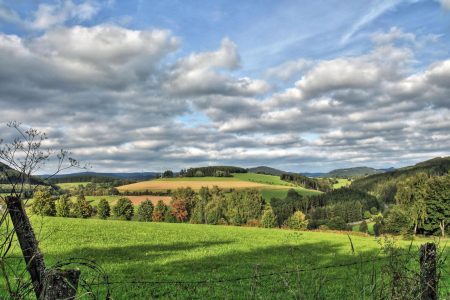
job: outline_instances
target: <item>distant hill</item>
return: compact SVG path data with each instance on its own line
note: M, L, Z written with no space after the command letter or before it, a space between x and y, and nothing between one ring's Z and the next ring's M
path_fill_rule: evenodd
M360 178L352 182L351 188L375 194L387 202L393 202L396 191L396 183L421 172L428 174L430 176L441 176L448 173L450 170L450 156L448 157L439 157L418 163L415 165L397 169L392 171L372 175L362 178Z
M21 182L22 178L21 173L12 168L5 164L0 162L0 184L9 184L12 182L14 183ZM32 184L43 184L42 180L39 176L35 176L33 175L29 178L29 182Z
M352 178L363 177L375 174L383 173L386 172L385 169L376 169L364 166L360 167L346 168L340 169L336 169L324 175L324 177L331 177L348 178Z
M305 176L308 177L312 178L321 177L327 177L325 176L329 173L324 173L316 172L318 173L306 172L301 172L300 174Z
M145 180L152 179L156 177L158 173L156 172L144 172L122 173L111 173L89 172L77 172L79 173L63 174L59 174L53 177L51 181L56 183L81 182L88 182L92 181L96 179L116 179L139 180ZM48 175L43 175L40 177L48 177Z
M190 169L180 171L180 176L185 177L203 177L207 176L222 177L231 177L233 172L234 173L247 173L247 170L243 168L234 166L206 166L208 167L204 167L188 168Z
M291 172L286 172L281 170L265 166L257 166L259 167L249 168L246 170L250 173L253 173L264 174L268 175L279 176L283 174L288 174Z

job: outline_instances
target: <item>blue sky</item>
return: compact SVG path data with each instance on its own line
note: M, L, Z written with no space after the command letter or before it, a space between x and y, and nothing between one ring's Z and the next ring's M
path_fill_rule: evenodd
M71 0L49 1L0 1L0 78L9 78L0 85L0 100L7 108L0 116L2 122L13 118L48 132L53 145L69 147L82 159L90 161L96 171L133 171L139 169L181 168L209 164L269 165L292 171L327 171L334 168L367 165L377 167L402 166L440 155L448 155L450 121L448 115L450 96L447 82L450 62L450 1L399 1L117 1Z

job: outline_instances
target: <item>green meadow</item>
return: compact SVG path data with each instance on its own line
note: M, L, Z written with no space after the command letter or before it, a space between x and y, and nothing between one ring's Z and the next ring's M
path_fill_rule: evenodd
M337 178L338 183L333 184L333 188L336 189L343 187L346 187L350 185L351 183L352 182L348 179L341 178Z
M155 297L201 299L207 298L224 299L248 299L252 298L271 299L371 299L374 271L380 272L387 261L380 253L380 241L370 236L349 236L343 234L243 227L162 223L147 223L110 220L57 218L47 217L41 218L33 217L34 228L39 228L40 247L44 254L47 265L72 258L82 258L92 260L102 267L109 277L113 299L150 299ZM94 273L91 269L82 268L84 278L90 278ZM405 241L397 241L400 247L407 248L410 244ZM411 251L415 255L419 243L414 243ZM12 254L21 257L17 246ZM449 292L444 288L441 293ZM449 254L448 248L444 254Z
M232 177L245 181L255 182L260 183L273 185L288 186L294 186L294 185L286 181L281 180L279 176L267 175L263 174L251 173L234 173Z
M58 186L63 189L70 189L75 188L81 185L82 186L84 186L88 184L90 182L74 182L70 183L61 183L55 184Z

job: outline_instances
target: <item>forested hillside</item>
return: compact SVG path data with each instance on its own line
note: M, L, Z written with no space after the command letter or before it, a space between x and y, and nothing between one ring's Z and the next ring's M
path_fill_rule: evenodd
M249 171L247 172L253 173L270 175L279 176L283 174L290 173L281 170L265 166L258 166L260 167L256 167L247 169Z
M180 171L180 176L183 177L204 177L208 176L219 177L230 177L232 173L245 173L248 171L245 169L240 167L230 166L207 166L209 167L188 168L190 169Z
M331 171L323 176L325 177L329 177L348 178L356 178L363 177L375 174L383 173L386 171L384 170L371 168L369 167L355 167L353 168L348 168L338 169Z
M450 157L440 157L419 163L413 166L402 168L389 172L373 175L358 179L352 182L351 188L371 193L387 203L393 203L395 202L394 198L397 190L396 186L398 182L402 181L419 173L424 173L430 176L441 176L447 174L450 169Z

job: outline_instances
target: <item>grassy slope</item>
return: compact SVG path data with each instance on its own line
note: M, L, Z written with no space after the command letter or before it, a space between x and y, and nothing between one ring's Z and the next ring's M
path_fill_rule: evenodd
M58 186L63 189L68 189L75 188L81 185L84 186L88 184L90 182L74 182L72 183L61 183L55 184Z
M263 174L251 173L235 173L232 177L245 181L256 182L260 183L273 185L290 186L294 186L294 185L288 182L281 180L279 176L267 175Z
M39 235L45 238L39 243L49 266L59 260L74 257L93 259L103 267L109 275L111 281L148 280L158 281L171 280L213 280L224 278L252 276L257 272L261 274L284 271L299 268L307 269L313 267L353 262L375 255L379 251L379 246L374 238L353 236L352 241L356 250L356 255L351 254L351 247L347 236L339 234L312 232L299 232L285 230L182 224L151 223L53 218L34 218L33 223L36 228L42 228ZM360 298L361 285L370 277L373 265L369 264L365 267L355 266L348 268L335 268L298 274L285 274L260 278L258 282L254 280L245 280L232 283L210 284L199 286L194 290L192 285L113 285L113 299L142 299L157 296L177 298L249 298L253 291L255 297L264 299L273 298L284 299L293 297L292 293L300 290L304 298L311 298L317 291L319 298L332 299ZM325 279L327 283L319 288L318 278ZM370 296L370 290L366 290L365 297ZM405 247L409 244L402 242ZM15 255L19 254L17 249Z
M237 173L232 175L235 177L242 180L266 184L279 186L283 186L287 188L293 188L300 194L306 196L315 195L320 193L319 191L311 190L299 187L291 183L281 180L279 176L267 175L263 174L251 173ZM270 201L271 198L285 198L288 191L288 189L283 189L275 188L273 189L267 188L261 190L263 198L267 201Z
M342 187L346 187L350 185L351 183L351 181L349 179L337 178L338 183L337 183L333 185L333 189L337 189Z
M168 178L156 179L156 181L202 181L212 182L217 181L240 181L239 179L232 177L179 177L175 178Z

